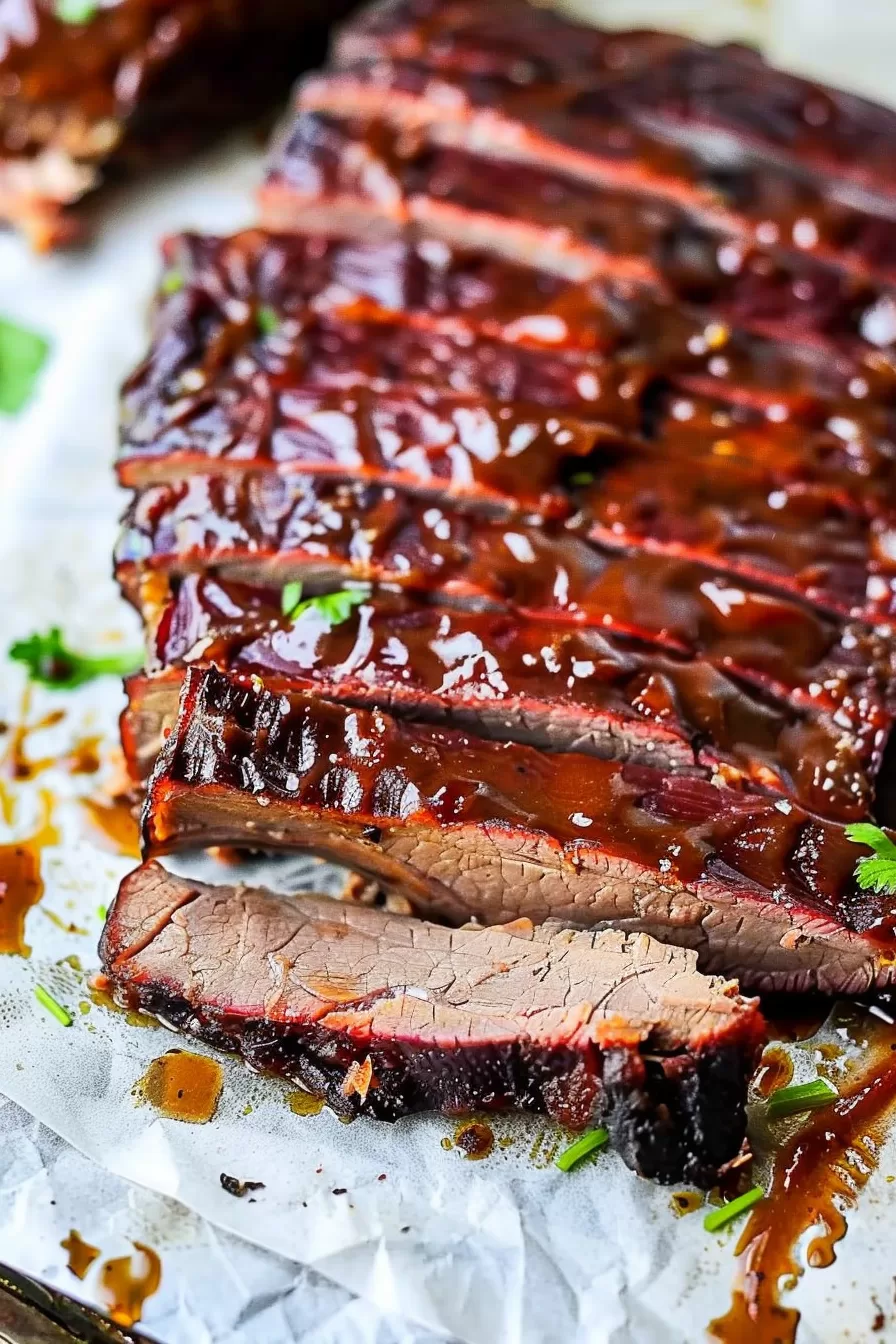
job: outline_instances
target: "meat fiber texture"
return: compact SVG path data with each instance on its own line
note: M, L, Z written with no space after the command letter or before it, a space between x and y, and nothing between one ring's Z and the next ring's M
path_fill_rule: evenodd
M706 1235L701 1212L679 1218L670 1208L670 1189L635 1179L612 1151L569 1176L554 1169L548 1153L566 1139L537 1120L492 1118L495 1150L485 1161L469 1162L454 1144L455 1123L427 1115L391 1127L361 1119L348 1129L326 1114L298 1118L284 1101L284 1088L220 1054L226 1078L216 1118L205 1127L165 1121L149 1106L135 1107L132 1088L154 1058L173 1046L204 1047L141 1028L95 1004L82 1016L83 980L63 959L77 954L87 972L96 969L97 905L110 905L120 879L135 862L106 852L73 797L98 794L99 777L54 768L29 781L5 781L19 799L14 826L1 822L3 842L28 838L40 815L39 789L53 792L63 840L43 853L44 898L26 919L31 958L2 957L0 1092L18 1103L1 1107L4 1182L0 1191L0 1260L101 1306L98 1277L75 1281L57 1244L75 1227L109 1256L134 1254L131 1237L160 1250L163 1285L146 1303L141 1331L174 1344L254 1344L306 1335L340 1344L348 1337L380 1344L423 1344L446 1336L476 1344L539 1344L558 1337L572 1344L692 1344L709 1320L726 1312L736 1271L734 1234ZM108 578L119 498L111 479L116 387L145 349L145 312L158 271L157 237L186 225L217 233L241 226L259 169L256 151L204 159L187 174L126 194L94 250L49 267L26 256L11 236L0 237L3 312L53 338L53 354L35 401L19 419L4 421L0 586L4 644L57 622L78 649L139 646L137 623ZM887 1143L830 1268L807 1271L786 1303L801 1310L800 1344L834 1344L875 1337L876 1301L886 1310L892 1288L892 1247L880 1231L891 1211L894 1149ZM119 686L111 678L71 693L32 691L33 718L65 708L67 719L29 742L35 756L65 755L81 737L102 732L101 757L116 745ZM827 46L841 63L860 49L859 75L888 62L893 30L875 31L871 11L825 9L809 0L791 43L801 57ZM205 881L338 891L342 875L313 861L283 858L224 867L208 857L179 866ZM6 662L0 692L4 721L18 723L23 682ZM39 980L76 1016L68 1031L39 1009L32 994ZM221 1171L267 1185L241 1200L220 1189ZM799 1083L815 1074L814 1050L789 1047ZM756 1124L757 1180L765 1180L769 1150ZM856 1048L832 1031L814 1039L846 1049L846 1061L858 1058ZM728 6L714 0L704 11L717 32ZM657 7L625 12L628 22L656 22Z
M453 930L373 909L339 906L322 897L278 898L269 891L190 884L150 863L124 880L103 934L102 963L121 1002L148 1010L212 1045L239 1050L252 1065L281 1072L323 1097L338 1114L394 1120L414 1111L438 1109L452 1115L513 1108L542 1112L575 1128L604 1121L628 1164L657 1180L711 1183L740 1150L745 1130L744 1092L765 1031L755 1003L739 999L734 983L697 975L694 954L665 947L642 935L578 933L552 925Z

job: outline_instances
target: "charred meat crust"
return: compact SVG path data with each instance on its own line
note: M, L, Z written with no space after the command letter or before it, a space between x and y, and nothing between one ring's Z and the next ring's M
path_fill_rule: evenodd
M117 997L218 1048L238 1051L255 1067L284 1074L322 1097L338 1114L390 1120L428 1109L457 1115L480 1109L520 1109L549 1115L575 1128L604 1122L627 1164L651 1179L711 1184L723 1164L738 1153L745 1131L744 1090L765 1033L755 1002L738 998L732 985L696 975L691 953L661 947L642 935L572 933L555 927L456 931L308 896L283 898L264 891L207 887L170 876L153 863L125 878L103 935L100 958ZM237 940L242 950L233 966L228 953Z
M829 713L805 713L761 694L704 659L687 660L601 629L576 629L521 623L508 614L426 607L399 595L374 594L334 627L313 607L295 618L283 615L280 591L247 587L206 574L187 576L173 592L166 586L144 613L151 630L149 673L130 677L121 736L134 780L149 775L166 731L174 722L185 667L211 664L244 676L259 675L271 691L294 688L349 704L383 707L398 717L448 723L488 738L526 742L551 750L569 750L687 773L713 774L729 785L791 797L823 815L848 819L866 815L873 777Z
M838 824L818 820L794 805L714 787L711 783L572 754L558 758L518 744L480 742L453 730L397 723L382 712L358 710L254 688L213 670L192 669L185 680L180 713L149 782L143 834L149 856L197 844L256 842L261 849L302 845L396 886L425 912L459 925L473 916L490 925L523 916L539 921L549 917L640 930L698 949L703 969L740 974L749 987L808 988L854 992L885 986L892 978L893 902L855 887L855 849ZM377 827L378 841L363 838L368 826Z

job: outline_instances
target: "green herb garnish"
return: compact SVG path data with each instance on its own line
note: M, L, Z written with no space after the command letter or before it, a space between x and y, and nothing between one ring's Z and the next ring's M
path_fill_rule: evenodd
M704 1229L709 1232L714 1232L726 1225L745 1211L763 1199L766 1195L760 1185L754 1187L722 1206L713 1210L704 1217Z
M103 904L99 904L96 910L97 917L103 922L105 922L108 914L108 907Z
M834 1087L824 1079L816 1079L810 1082L781 1088L774 1092L769 1099L766 1113L769 1119L773 1120L826 1106L836 1099L839 1095Z
M281 604L284 614L294 621L305 612L311 610L317 611L330 627L341 624L348 619L353 608L365 601L369 594L367 589L345 589L330 593L292 602L293 594L288 590L297 589L296 598L301 598L301 584L286 584L283 591Z
M860 888L883 894L896 894L896 845L882 829L875 825L863 822L850 824L845 827L847 838L857 844L865 844L873 850L875 857L865 856L858 860L854 875Z
M172 295L180 291L184 286L184 277L181 271L177 267L172 267L163 274L159 287L162 294L167 296Z
M35 997L42 1006L58 1021L65 1027L71 1026L73 1021L72 1017L64 1007L41 985L37 984L34 990Z
M66 23L73 24L83 24L89 22L96 14L99 7L98 0L56 0L54 10L57 18Z
M30 679L53 689L72 689L103 675L127 676L139 669L143 660L142 655L133 652L104 656L82 655L68 648L58 627L53 627L45 634L34 634L26 640L16 642L9 649L8 658L26 665Z
M302 598L303 586L301 582L291 581L284 586L281 596L281 610L284 616L292 617L298 608Z
M261 334L266 336L274 333L278 330L280 323L277 313L271 306L263 305L257 309L256 316L257 327Z
M604 1128L598 1128L588 1132L560 1154L555 1160L555 1164L561 1171L568 1172L586 1157L603 1149L609 1141L609 1132Z
M574 486L586 486L595 482L595 476L593 472L583 471L572 474L570 478L570 484Z
M50 349L49 342L38 334L0 317L0 412L12 415L20 411L30 399L33 393L37 378L45 362Z

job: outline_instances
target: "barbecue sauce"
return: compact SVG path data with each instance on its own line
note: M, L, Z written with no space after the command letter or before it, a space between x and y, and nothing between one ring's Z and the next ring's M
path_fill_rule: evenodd
M186 1051L172 1050L154 1060L134 1089L140 1097L153 1106L166 1118L192 1123L203 1124L211 1120L216 1110L223 1085L224 1075L220 1064L211 1058Z
M453 1136L454 1146L462 1151L467 1159L476 1161L488 1157L494 1148L494 1133L489 1125L480 1121L467 1121L458 1125Z
M134 1241L136 1256L126 1256L105 1261L100 1272L100 1291L110 1317L118 1325L129 1328L141 1320L145 1303L159 1288L162 1275L161 1260L157 1253L145 1244Z
M109 802L94 798L85 798L78 801L91 822L91 828L102 837L103 847L118 855L136 859L140 858L139 829L129 803L122 798Z
M787 1052L778 1046L770 1046L763 1054L753 1085L759 1096L766 1098L780 1088L788 1085L793 1075L793 1063Z
M84 1280L91 1266L100 1254L100 1249L85 1241L75 1229L71 1229L68 1237L61 1241L60 1245L68 1254L67 1267L78 1279Z
M44 891L44 885L41 873L41 858L44 849L60 842L60 833L52 821L53 801L49 793L42 791L40 795L41 818L37 829L29 838L0 846L0 953L30 956L30 948L25 942L25 924L28 911L40 901Z
M815 1232L806 1254L810 1268L828 1267L835 1259L835 1245L847 1233L846 1219L837 1204L852 1207L877 1165L879 1146L896 1104L896 1028L874 1030L873 1064L840 1090L839 1100L810 1117L776 1155L774 1176L768 1198L753 1210L738 1242L739 1278L728 1314L710 1323L710 1335L726 1344L750 1344L767 1339L794 1344L800 1313L781 1302L781 1283L798 1279L804 1273L795 1249L799 1239L812 1228ZM858 1154L860 1161L849 1161L852 1153Z
M320 1114L325 1104L324 1098L302 1090L297 1090L286 1093L286 1100L291 1111L295 1114L301 1116L314 1116Z

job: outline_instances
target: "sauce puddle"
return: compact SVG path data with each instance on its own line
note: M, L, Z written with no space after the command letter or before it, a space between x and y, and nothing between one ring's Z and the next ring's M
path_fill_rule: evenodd
M60 833L52 822L53 798L47 791L40 791L41 817L37 829L29 838L0 846L0 953L29 957L31 949L25 942L25 923L28 912L39 902L44 892L44 885L41 873L41 858L44 848L60 844Z
M324 1108L325 1103L324 1098L302 1090L297 1090L286 1093L286 1101L293 1113L300 1116L314 1116L320 1114Z
M875 1063L841 1088L839 1100L809 1118L776 1155L773 1183L768 1198L754 1209L738 1242L739 1275L728 1314L710 1323L709 1335L725 1344L756 1344L757 1340L775 1340L777 1344L794 1344L800 1312L781 1303L782 1288L792 1287L804 1271L795 1249L802 1235L811 1230L816 1232L805 1254L810 1268L828 1267L835 1259L835 1246L848 1229L840 1206L852 1207L877 1165L879 1149L896 1099L896 1029L877 1024L873 1032Z
M452 1143L463 1152L468 1160L478 1161L488 1157L494 1147L495 1140L493 1131L489 1125L480 1121L467 1121L459 1124L455 1130Z
M162 1275L161 1260L157 1253L146 1245L135 1241L133 1245L138 1256L126 1256L105 1261L100 1272L100 1290L109 1315L116 1324L128 1328L140 1321L145 1303L159 1288ZM135 1270L135 1261L142 1262L142 1267Z
M85 1241L75 1229L71 1229L68 1237L60 1242L61 1247L68 1252L67 1267L79 1280L84 1280L91 1266L100 1254L100 1249Z
M87 816L92 828L104 842L102 847L117 855L137 859L141 858L139 828L128 803L122 800L111 802L90 798L83 798L78 801Z
M761 1097L766 1098L776 1090L789 1084L793 1075L793 1063L787 1052L780 1047L772 1045L764 1051L754 1083L754 1088Z
M224 1077L221 1065L209 1057L182 1050L172 1050L152 1061L145 1073L135 1086L135 1094L150 1104L164 1117L189 1123L203 1124L209 1122L215 1113L223 1086Z

